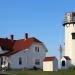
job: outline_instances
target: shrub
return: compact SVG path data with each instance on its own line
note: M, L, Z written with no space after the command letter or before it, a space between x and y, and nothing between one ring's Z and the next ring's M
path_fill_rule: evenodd
M35 70L39 69L35 66L32 68Z

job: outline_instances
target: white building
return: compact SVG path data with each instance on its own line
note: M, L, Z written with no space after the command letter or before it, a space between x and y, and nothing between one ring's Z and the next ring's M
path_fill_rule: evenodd
M25 38L20 40L14 40L13 35L11 35L11 39L5 38L0 38L0 67L6 67L12 69L25 69L23 68L28 69L30 69L34 67L34 66L38 68L41 68L42 70L43 65L43 61L46 55L47 49L43 43L44 42L42 42L37 39L33 37L29 38L27 32L25 35Z
M75 65L75 12L70 12L72 13L66 13L64 19L64 24L63 25L65 29L65 45L64 56L69 56L71 60L71 64L74 65Z
M66 69L70 67L71 65L71 59L67 56L63 56L61 60L61 67L62 69Z
M57 71L58 69L58 61L56 57L45 57L44 61L43 62L43 71Z

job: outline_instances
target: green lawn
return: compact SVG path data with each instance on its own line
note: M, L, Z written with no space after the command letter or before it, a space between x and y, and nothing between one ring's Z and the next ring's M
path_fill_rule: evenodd
M35 70L37 71L33 70L23 70L25 71L21 70L12 71L4 72L0 72L0 75L75 75L75 69L68 69L70 70L65 70L54 72L44 72L41 70Z

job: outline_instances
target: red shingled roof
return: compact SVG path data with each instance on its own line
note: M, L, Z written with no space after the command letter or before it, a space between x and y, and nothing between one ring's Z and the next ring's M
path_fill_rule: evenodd
M0 38L0 47L4 50L9 50L10 49L11 50L13 46L14 42L15 41L9 40L11 39Z
M69 56L65 56L63 57L67 60L71 60Z
M44 61L52 61L57 57L46 57L45 56Z
M24 39L18 40L12 40L8 39L0 38L0 46L3 50L7 50L8 52L9 53L1 54L0 53L0 57L2 55L7 55L8 56L20 51L25 49L29 49L32 44L36 42L41 43L43 43L37 39L33 37L31 38Z

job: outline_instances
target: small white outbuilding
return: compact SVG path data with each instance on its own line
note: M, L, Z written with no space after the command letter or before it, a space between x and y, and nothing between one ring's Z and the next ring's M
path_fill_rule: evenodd
M61 67L62 69L66 69L70 67L71 65L71 60L69 56L63 56L61 60Z
M58 61L56 57L45 57L44 61L43 62L43 71L57 71L58 69Z

